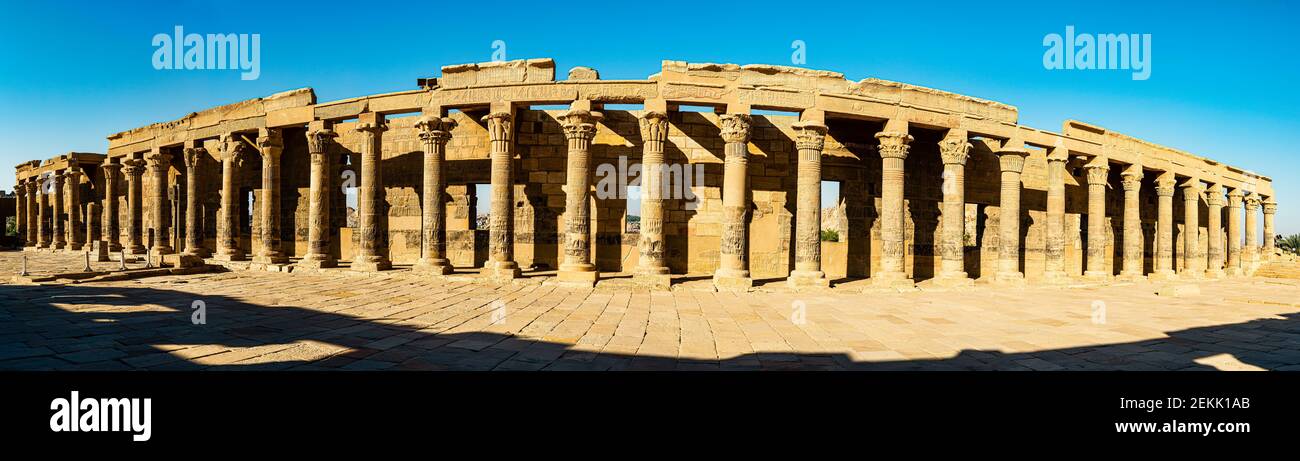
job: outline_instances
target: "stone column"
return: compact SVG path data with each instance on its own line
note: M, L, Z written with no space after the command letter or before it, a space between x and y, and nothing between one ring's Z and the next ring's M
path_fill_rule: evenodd
M725 157L723 187L723 216L719 266L714 275L713 280L716 289L744 291L752 287L752 280L748 266L748 213L749 209L748 152L748 143L752 134L751 119L747 113L728 113L720 117L721 136L725 143L724 149Z
M1252 274L1258 266L1260 249L1259 238L1259 229L1257 225L1258 219L1258 209L1261 202L1258 193L1251 193L1245 196L1245 245L1243 255L1243 268L1247 274Z
M290 259L282 253L281 247L280 224L280 160L283 148L282 130L261 128L257 140L257 149L261 156L262 162L261 188L262 192L259 199L260 241L261 247L254 257L252 262L260 264L286 264Z
M966 130L950 129L944 139L939 142L939 149L944 168L941 190L943 196L940 247L941 269L934 282L942 286L971 286L973 282L964 270L965 227L964 174L965 167L971 147Z
M171 254L173 250L170 240L170 223L167 213L169 207L167 203L168 191L168 173L171 157L158 149L154 149L147 155L146 160L152 176L152 185L149 198L152 207L150 215L154 229L154 242L152 248L152 253L159 258L166 254Z
M1226 274L1230 276L1239 276L1244 274L1242 262L1242 243L1243 222L1242 218L1244 195L1241 189L1235 188L1228 191L1228 216L1227 261Z
M521 275L520 268L513 258L513 141L514 134L513 108L507 103L493 104L492 112L481 119L486 123L489 136L491 167L491 188L489 230L489 258L484 269L485 276L502 281L515 279Z
M331 222L330 215L332 193L331 188L331 174L332 168L329 147L336 134L330 127L329 122L317 120L309 123L306 135L311 164L310 169L308 252L299 262L300 266L319 268L331 268L337 266L337 260L330 251Z
M27 188L23 180L18 180L15 185L15 203L16 207L15 224L17 240L20 246L27 246L27 238L28 234L26 225L27 215Z
M881 203L880 214L881 223L880 228L882 245L880 270L871 275L873 285L878 287L899 288L909 288L914 285L905 272L906 245L905 230L904 170L905 162L913 137L907 134L905 121L897 122L892 120L886 123L886 130L875 135L879 143L878 152L882 159Z
M664 152L668 129L666 105L663 101L647 101L646 108L640 119L640 127L643 144L641 193L642 203L641 225L638 245L640 254L634 279L640 283L653 287L664 289L669 288L671 281L665 259L666 246L663 231L665 222L664 189Z
M1020 249L1021 209L1021 177L1028 152L1019 141L1010 140L1005 142L1002 148L997 152L1001 174L1000 183L998 265L994 280L1000 284L1024 284L1024 276L1019 267Z
M183 152L186 169L186 190L185 245L184 255L194 258L204 258L210 255L209 251L203 247L203 230L201 224L200 178L203 173L200 167L207 155L206 149L201 147L186 147Z
M1087 173L1088 193L1088 237L1086 243L1086 252L1087 262L1084 276L1091 279L1105 280L1110 278L1112 270L1106 267L1106 234L1107 226L1105 214L1106 202L1106 189L1108 185L1109 164L1105 157L1094 157L1085 167Z
M1173 172L1164 172L1156 178L1156 190L1158 198L1158 214L1156 234L1156 248L1154 266L1155 271L1147 278L1152 279L1170 280L1176 279L1177 275L1174 269L1174 239L1173 196L1177 185Z
M28 246L36 247L40 239L40 218L43 213L42 209L43 205L38 205L38 196L42 196L39 200L43 203L43 195L40 190L40 182L38 177L29 177L25 183L26 190L27 210L27 219L26 223L27 229L26 241Z
M356 129L361 134L360 161L361 172L358 190L358 226L359 240L358 251L350 267L354 270L371 272L391 269L391 262L388 257L386 194L382 178L382 135L388 128L383 115L371 112L360 114Z
M794 124L798 162L795 245L795 268L789 275L787 283L792 287L829 287L829 280L822 269L821 258L821 229L822 225L821 208L821 158L828 127L819 120L807 119Z
M562 283L593 287L599 278L599 273L591 260L590 252L591 248L590 215L591 161L589 147L597 129L596 125L603 117L602 113L591 111L591 102L580 100L573 103L570 110L558 118L563 128L568 144L566 182L564 188L566 201L564 223L565 227L564 256L559 268L557 280Z
M240 203L238 197L239 193L236 187L236 179L237 169L242 163L240 157L241 151L248 147L231 132L220 136L220 153L222 165L222 178L221 201L217 230L216 249L215 259L226 261L241 261L245 259L244 252L239 248L238 233L240 228L238 211Z
M1199 229L1199 205L1203 188L1198 178L1190 178L1182 184L1184 204L1184 239L1183 248L1184 276L1192 278L1201 278L1205 270L1205 255L1201 249Z
M53 249L66 249L67 245L66 230L62 217L65 212L64 204L65 192L64 186L67 179L66 173L55 173L54 180L52 223Z
M1271 197L1266 199L1261 203L1263 214L1263 261L1269 261L1274 258L1275 244L1274 217L1276 211L1276 201Z
M1121 277L1127 280L1140 280L1144 278L1144 250L1140 211L1140 191L1143 174L1141 165L1129 165L1121 175L1124 192L1123 213L1123 233L1122 264Z
M66 207L68 217L67 232L67 249L71 251L81 251L84 241L80 232L84 231L81 217L80 182L82 174L78 164L74 159L69 161L69 170L65 173L68 203Z
M451 138L456 123L452 118L440 117L441 108L437 108L435 112L427 114L416 123L423 149L422 220L422 237L421 257L414 269L438 275L450 274L454 269L446 255L446 196L447 179L445 172L445 156L446 145Z
M143 244L143 188L142 179L145 168L145 161L138 159L129 159L124 161L123 173L128 177L128 198L129 220L127 224L128 242L127 241L128 251L134 254L143 254L147 251Z
M39 203L38 207L37 224L38 248L46 249L51 248L52 244L51 239L52 234L51 229L52 222L51 211L49 202L54 180L53 174L52 176L43 179L39 177L34 178L35 193L38 197Z
M1205 273L1208 278L1222 278L1225 274L1224 269L1224 261L1222 217L1223 207L1225 203L1223 189L1220 184L1213 184L1205 191L1205 198L1207 205L1208 237L1207 260L1208 265Z
M120 236L119 206L116 193L118 186L118 175L123 165L116 163L110 163L112 160L106 159L102 166L104 178L103 211L103 238L107 251L114 253L120 252L122 248Z
M1065 250L1065 208L1066 204L1065 191L1066 164L1068 160L1068 150L1063 146L1057 146L1047 150L1047 182L1048 186L1046 210L1047 216L1045 246L1045 268L1044 279L1049 283L1065 283L1069 278L1065 270L1064 254Z

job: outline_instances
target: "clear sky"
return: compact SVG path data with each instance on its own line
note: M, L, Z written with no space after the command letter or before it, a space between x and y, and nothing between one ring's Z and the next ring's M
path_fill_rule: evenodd
M1022 124L1059 132L1063 119L1078 119L1272 176L1279 203L1278 233L1300 233L1300 170L1295 166L1299 70L1294 33L1300 7L1288 2L1150 2L953 2L739 2L524 2L251 2L229 1L120 2L24 2L5 0L0 21L0 166L71 151L105 152L108 134L219 105L301 87L312 86L321 101L414 88L417 77L436 76L442 65L491 60L493 40L505 41L507 59L552 57L561 75L572 66L593 66L606 78L643 78L658 71L662 59L714 62L791 64L792 41L806 43L806 67L840 71L851 79L876 77L936 88L1015 105ZM154 70L152 36L171 32L176 24L196 33L254 33L261 34L260 79L244 82L236 71ZM1063 34L1069 24L1081 33L1152 34L1151 78L1136 82L1129 71L1046 70L1043 65L1045 34ZM11 190L14 177L0 173L0 189Z

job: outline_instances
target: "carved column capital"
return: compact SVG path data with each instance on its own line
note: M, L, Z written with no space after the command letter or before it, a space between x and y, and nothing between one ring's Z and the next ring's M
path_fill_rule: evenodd
M828 127L820 122L812 121L803 121L794 123L792 127L795 131L796 135L796 147L801 150L807 149L820 151L824 149L825 136L828 131Z
M1141 181L1143 177L1143 173L1139 167L1132 170L1123 172L1121 175L1121 185L1125 191L1139 191L1141 186Z
M1276 212L1277 203L1272 199L1268 199L1261 203L1263 213L1266 215L1274 215Z
M457 125L454 119L432 115L424 115L414 125L422 142L428 143L431 142L445 145L451 138L451 132Z
M123 165L122 170L123 174L135 179L137 179L144 173L145 161L140 159L127 159L122 162Z
M278 158L283 149L283 143L282 130L278 129L268 129L264 128L259 130L259 135L256 141L257 145L257 151L265 158Z
M748 143L752 134L752 121L750 115L746 114L725 114L720 116L720 127L721 137L728 143Z
M641 135L644 142L657 141L662 142L666 140L668 129L668 118L666 112L654 111L647 111L642 114L639 120Z
M117 163L110 163L106 161L99 167L104 170L106 174L113 174L121 170L123 164Z
M580 109L576 109L559 116L558 119L563 128L566 138L571 141L577 141L584 144L589 142L593 139L596 132L596 123L603 119L603 115L599 112Z
M1245 196L1244 201L1245 209L1249 212L1254 212L1260 206L1261 202L1260 197L1256 194L1252 193Z
M512 140L513 136L513 115L508 112L493 112L480 119L486 123L490 141L499 142L508 142Z
M1108 182L1109 167L1108 163L1103 160L1101 161L1094 161L1085 166L1087 183L1090 185L1106 185Z
M53 184L57 187L61 187L65 183L66 177L66 173L52 173Z
M329 144L338 135L331 128L321 128L307 131L306 135L309 154L323 154L327 153Z
M195 168L201 160L202 156L206 155L207 153L206 149L202 147L188 147L183 149L183 157L186 168L191 169Z
M942 162L946 165L965 165L969 157L969 153L973 146L968 140L966 136L958 136L948 135L938 143Z
M909 143L913 140L912 136L902 132L887 131L878 133L874 136L879 140L878 153L883 158L889 158L906 159L910 148Z
M1218 184L1214 184L1207 188L1204 194L1206 202L1208 206L1224 206L1226 201L1224 195L1222 186Z
M1189 201L1200 196L1204 189L1204 187L1198 178L1190 178L1180 185L1184 190L1184 193Z
M154 149L144 156L149 168L157 170L164 170L170 166L171 156L163 152L159 149Z
M1022 173L1025 161L1029 154L1028 150L1020 149L1004 149L997 152L999 160L1000 171L1007 172Z

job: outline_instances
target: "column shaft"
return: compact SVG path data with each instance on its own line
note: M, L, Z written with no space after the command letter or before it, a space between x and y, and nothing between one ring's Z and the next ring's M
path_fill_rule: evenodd
M39 178L35 177L29 177L25 184L26 189L27 211L26 232L27 230L26 241L28 246L37 246L40 239L40 218L43 212L38 204L38 195L44 195L40 193Z
M64 214L66 211L64 208L64 184L68 179L65 174L60 173L55 175L55 208L52 213L48 216L52 218L51 227L53 231L53 240L55 240L55 249L61 249L68 248L68 231L64 226Z
M252 261L261 264L288 264L289 258L281 251L280 220L280 187L281 183L280 170L281 155L283 151L283 141L280 129L259 129L257 147L262 159L261 192L259 212L261 248Z
M944 168L941 190L943 195L940 245L941 269L935 281L942 285L968 285L974 282L967 277L964 258L965 246L965 180L965 166L972 146L964 130L952 129L939 144L939 149Z
M325 121L312 121L306 134L311 164L310 169L308 235L308 253L299 261L298 265L319 268L337 267L337 260L330 251L331 223L330 219L331 193L331 163L329 147L336 134Z
M1068 160L1068 152L1066 148L1057 146L1048 150L1047 179L1048 184L1046 210L1047 218L1045 244L1045 268L1044 279L1052 283L1060 283L1069 279L1065 271L1064 251L1065 247L1065 208L1066 204L1065 191L1066 164Z
M1272 197L1262 202L1263 218L1263 239L1262 246L1263 260L1266 261L1272 260L1274 256L1275 246L1274 216L1276 212L1276 202Z
M1201 247L1201 239L1199 231L1199 207L1201 195L1203 188L1198 178L1192 178L1183 184L1184 212L1184 228L1183 251L1184 273L1190 278L1201 278L1205 270L1205 253Z
M121 248L119 208L117 194L119 175L122 165L118 163L111 163L107 159L102 166L104 178L103 211L103 238L107 251L115 253L120 252Z
M590 143L596 132L596 125L603 117L602 113L591 111L590 101L576 101L570 110L558 118L568 141L568 148L565 193L565 222L564 257L558 275L559 282L593 286L599 277L596 267L591 261L590 203L591 171Z
M513 136L514 132L513 113L508 107L496 107L503 110L496 110L483 118L488 127L491 164L491 191L489 225L489 258L485 270L487 277L503 280L509 280L519 277L521 272L513 257Z
M997 152L1001 174L1000 183L998 261L998 265L994 280L1000 283L1022 283L1024 278L1019 266L1020 252L1021 207L1021 177L1028 152L1016 142L1008 141L1007 146Z
M388 129L383 115L372 113L363 113L360 118L356 129L362 134L360 154L361 160L360 164L361 170L358 192L358 220L359 242L357 255L352 263L352 269L362 271L377 271L391 269L391 262L388 257L386 194L382 180L382 133Z
M152 250L154 255L159 256L172 253L173 251L170 240L170 223L168 217L168 171L170 167L170 155L164 153L160 150L156 149L149 153L146 158L152 180L149 197L150 207L150 214L154 235Z
M424 116L416 124L423 147L422 219L422 236L421 258L414 268L439 275L451 274L452 270L451 262L446 256L446 203L445 198L447 183L445 172L445 148L457 123L452 119L441 117L439 113L431 113Z
M1086 167L1088 187L1088 219L1086 249L1087 264L1084 276L1089 278L1104 279L1111 277L1112 271L1106 267L1107 227L1105 214L1106 204L1106 190L1108 183L1109 166L1105 158L1098 157L1093 159Z
M239 248L239 214L240 202L238 198L239 192L236 187L236 178L237 168L243 162L239 157L242 150L247 148L242 141L232 134L221 135L220 144L222 169L221 203L217 231L217 246L215 258L219 260L232 261L240 261L245 259L243 251Z
M51 177L44 178L38 177L35 179L36 193L39 199L37 222L38 248L50 248L52 244L51 238L52 234L51 229L52 219L50 205L50 196L52 192L54 179Z
M794 124L798 161L795 250L795 269L787 279L790 286L830 286L822 268L821 253L821 230L822 226L821 205L821 189L822 153L827 127L819 121L807 120Z
M1245 197L1245 244L1243 256L1243 262L1244 270L1249 274L1253 273L1258 267L1259 261L1260 246L1259 242L1260 236L1257 224L1258 220L1258 209L1261 202L1258 194L1252 193Z
M670 285L669 271L665 261L665 252L666 246L664 238L665 214L665 193L664 186L665 170L664 151L668 128L666 111L652 110L647 102L647 109L640 119L640 126L643 143L641 196L642 200L641 223L638 245L639 249L639 259L635 279L645 284L665 289Z
M1143 278L1144 250L1140 211L1140 191L1143 174L1141 165L1131 165L1122 175L1122 186L1124 190L1123 227L1122 275L1128 279L1138 279Z
M872 275L874 285L891 287L896 286L904 287L913 285L905 270L906 255L904 182L905 162L913 138L904 131L886 131L875 134L879 142L878 152L882 159L882 172L880 217L881 247L881 269Z
M1244 193L1239 189L1231 189L1228 194L1228 215L1227 264L1226 273L1233 276L1242 275L1243 271L1242 257L1243 235L1243 205Z
M80 196L80 182L82 174L77 163L74 161L69 163L69 169L66 175L66 182L68 203L66 207L68 217L67 234L67 248L72 251L80 251L85 241L81 235L83 231L81 201Z
M1206 276L1214 278L1218 278L1224 276L1224 253L1223 244L1224 240L1222 222L1222 214L1224 203L1223 186L1216 184L1208 188L1205 195L1207 205L1208 239Z
M199 185L201 176L200 166L207 154L206 149L199 147L186 147L184 151L184 161L187 169L186 174L186 205L184 254L196 257L208 257L208 250L202 247L203 237L200 215L201 210Z
M723 217L719 266L713 277L715 288L722 290L746 290L753 286L748 264L748 213L749 209L748 186L748 144L751 134L751 120L749 114L730 113L720 116L721 136L725 142L724 149L725 159L722 197L723 205Z

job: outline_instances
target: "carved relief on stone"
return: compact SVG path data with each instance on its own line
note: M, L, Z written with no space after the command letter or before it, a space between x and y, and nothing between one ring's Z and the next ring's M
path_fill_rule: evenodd
M1253 212L1260 206L1261 202L1260 197L1256 194L1252 193L1245 196L1244 201L1245 208L1247 212Z
M1126 172L1121 175L1121 182L1122 186L1125 191L1136 191L1140 190L1141 182L1143 175L1141 171L1137 171L1135 172Z
M206 149L201 147L188 147L183 149L183 158L186 168L191 170L195 168L201 160L202 156L207 154Z
M655 141L662 142L666 140L668 131L668 122L666 113L657 111L647 111L639 118L640 131L643 142L648 142Z
M745 220L747 211L747 207L724 207L724 214L721 246L720 248L721 254L744 256L745 242L743 241Z
M1104 160L1096 163L1085 166L1087 182L1090 185L1106 185L1108 182L1109 166Z
M457 122L453 119L431 115L425 115L415 123L414 127L418 130L418 135L422 142L429 143L427 142L446 143L451 137L451 131L457 126Z
M725 114L720 117L721 131L721 136L726 143L748 143L752 134L751 117L747 114Z
M803 150L807 149L820 151L824 149L825 137L829 127L821 123L813 121L802 121L796 123L792 126L796 134L796 145L798 149Z
M325 154L328 150L328 146L337 135L334 131L328 128L308 131L306 135L308 143L308 152L311 154ZM313 162L317 162L316 155L313 155Z
M1269 215L1275 214L1276 212L1277 203L1271 199L1262 202L1262 209L1264 214Z
M123 174L135 179L138 179L143 174L145 166L145 161L138 159L127 159L122 161L122 170Z
M170 167L171 156L157 149L155 149L146 154L145 158L149 167L157 171L166 171L166 169Z
M1223 194L1222 187L1218 185L1213 185L1205 191L1205 200L1208 206L1225 206L1225 198Z
M999 160L1000 171L1007 172L1022 173L1025 161L1029 154L1028 151L1021 149L1006 149L997 152Z
M1158 196L1165 197L1171 197L1175 194L1176 183L1172 175L1162 175L1156 180L1155 187ZM1229 196L1233 195L1230 191Z
M878 152L882 158L889 158L906 159L910 148L909 144L914 138L906 133L888 131L878 133L874 136L879 140Z
M603 119L603 115L599 112L583 110L571 110L558 117L566 137L570 142L570 148L586 149L597 131L596 123Z
M939 148L943 164L960 165L965 165L969 156L969 152L974 146L963 136L947 136L939 142Z
M494 112L483 117L482 121L486 122L490 141L499 142L509 142L513 136L513 118L511 114L507 112Z

